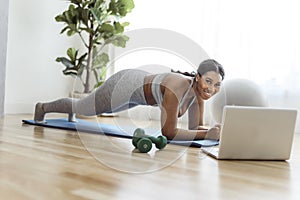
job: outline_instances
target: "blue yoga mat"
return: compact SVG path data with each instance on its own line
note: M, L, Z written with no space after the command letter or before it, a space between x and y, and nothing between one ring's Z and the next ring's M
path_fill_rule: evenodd
M46 123L37 123L33 120L22 120L23 123L33 125L46 127L53 128L68 130L84 132L98 134L103 134L116 137L128 138L131 139L135 128L131 127L126 127L126 131L131 129L130 133L124 131L124 130L117 126L109 124L101 124L96 122L92 122L84 120L77 119L77 122L70 122L65 118L61 118L59 119L48 119L47 118ZM169 140L168 143L187 146L200 147L204 146L205 147L214 146L219 144L219 142L215 140L203 140L185 141L173 140ZM153 131L145 129L146 133L150 132L154 132Z

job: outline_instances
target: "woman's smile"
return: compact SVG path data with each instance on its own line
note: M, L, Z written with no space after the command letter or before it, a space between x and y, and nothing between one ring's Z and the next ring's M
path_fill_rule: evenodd
M213 95L207 90L203 90L203 94L206 98L204 99L207 99L211 97Z
M221 84L222 79L218 72L210 71L201 76L198 74L196 78L196 90L198 91L198 95L204 100L206 100L210 98L218 92L219 92Z

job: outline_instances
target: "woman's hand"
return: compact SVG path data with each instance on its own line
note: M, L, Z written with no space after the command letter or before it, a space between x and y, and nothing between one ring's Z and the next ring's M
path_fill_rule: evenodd
M213 127L207 130L207 135L206 133L205 139L218 140L219 140L220 136L220 132L221 126L222 125L218 124Z

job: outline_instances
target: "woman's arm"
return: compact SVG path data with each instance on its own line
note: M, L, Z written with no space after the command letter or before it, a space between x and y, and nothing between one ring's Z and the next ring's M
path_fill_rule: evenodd
M197 98L197 100L196 98L190 107L189 106L188 113L188 128L191 130L197 130L202 129L199 127L203 126L203 120L204 106L204 102L201 98Z
M179 108L179 99L174 92L167 88L165 88L164 94L164 98L162 103L161 118L162 134L166 136L169 140L175 139L176 140L185 140L206 139L219 139L219 127L214 127L208 130L188 130L177 128L177 124Z

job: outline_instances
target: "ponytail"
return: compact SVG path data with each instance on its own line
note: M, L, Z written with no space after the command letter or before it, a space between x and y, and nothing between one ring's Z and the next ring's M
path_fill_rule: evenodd
M176 71L172 69L171 68L171 72L176 73L177 73L187 76L191 77L195 77L196 75L196 73L194 72L188 73L190 72L182 72L178 70Z
M225 73L224 69L221 64L220 64L216 61L213 59L207 59L200 63L200 64L197 70L197 74L199 74L201 78L205 73L206 73L210 71L214 71L220 74L222 78L223 81L224 79ZM171 68L171 72L178 73L187 76L195 78L196 76L196 72L190 72L192 73L187 72L175 71L172 69Z

